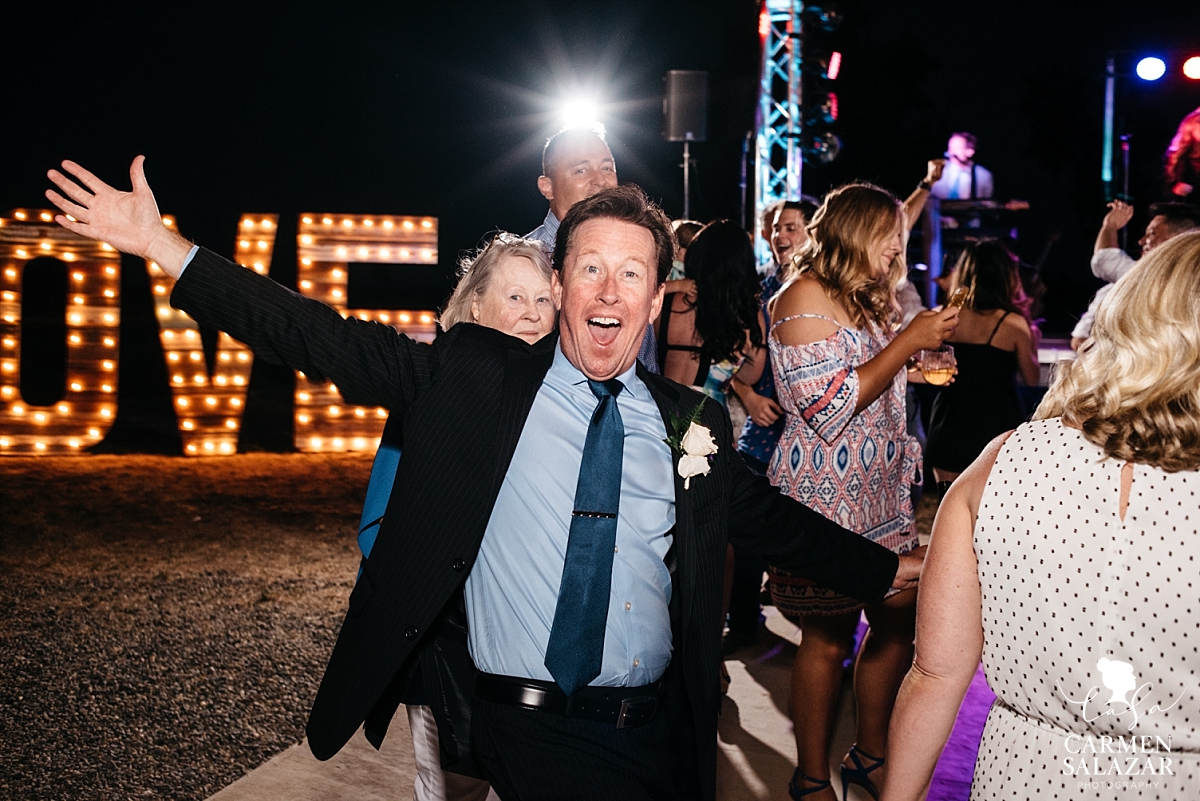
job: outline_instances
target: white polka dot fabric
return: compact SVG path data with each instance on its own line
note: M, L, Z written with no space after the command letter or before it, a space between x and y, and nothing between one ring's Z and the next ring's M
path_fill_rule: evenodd
M1125 519L1118 514L1122 462L1108 459L1079 432L1054 419L1023 424L1002 447L984 492L973 535L982 594L983 662L988 682L998 699L988 716L973 780L971 799L1200 799L1200 532L1200 475L1136 465Z

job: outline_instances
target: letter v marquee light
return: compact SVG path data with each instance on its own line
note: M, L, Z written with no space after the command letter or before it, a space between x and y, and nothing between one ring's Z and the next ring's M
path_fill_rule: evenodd
M147 261L162 347L167 367L179 432L187 455L226 455L236 453L239 430L254 357L251 351L224 332L218 332L216 363L210 375L206 365L199 328L193 319L170 305L169 298L175 282L155 262ZM278 217L270 214L246 214L239 221L236 257L239 264L262 274L269 272ZM166 225L175 226L175 220L168 216L163 218Z

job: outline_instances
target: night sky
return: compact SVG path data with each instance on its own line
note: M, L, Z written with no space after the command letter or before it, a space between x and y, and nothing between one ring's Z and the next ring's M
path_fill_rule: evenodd
M447 293L458 256L496 227L523 233L539 224L547 206L535 187L542 143L560 126L563 101L583 94L597 98L622 181L639 183L675 217L682 212L681 147L660 139L662 76L669 68L710 71L709 141L692 147L698 162L693 218L740 217L739 167L742 137L754 125L759 53L756 2L451 3L29 4L5 14L6 42L0 50L0 210L44 206L45 170L69 157L123 188L132 156L145 153L148 178L163 211L177 216L182 233L220 252L231 253L238 215L248 212L280 213L284 245L299 212L419 214L440 218L440 278ZM830 166L805 170L804 192L815 195L850 179L872 179L904 197L922 176L925 160L940 155L951 130L968 129L980 136L977 159L996 176L997 196L1031 201L1019 248L1024 261L1036 262L1054 237L1043 267L1049 329L1065 333L1095 287L1086 262L1104 206L1099 176L1104 62L1107 50L1163 54L1169 75L1154 85L1123 77L1118 88L1117 133L1133 133L1132 193L1140 207L1160 198L1162 153L1180 117L1200 104L1200 83L1177 77L1181 54L1200 54L1200 2L912 2L849 0L840 4L846 20L834 37L845 58L838 88L844 154ZM143 269L127 260L123 280L124 325L137 325L139 303L150 309ZM127 394L126 362L137 358L130 336L149 336L148 353L158 346L155 335L122 331L122 388ZM277 247L272 276L294 282L294 248ZM1146 223L1137 216L1131 244Z

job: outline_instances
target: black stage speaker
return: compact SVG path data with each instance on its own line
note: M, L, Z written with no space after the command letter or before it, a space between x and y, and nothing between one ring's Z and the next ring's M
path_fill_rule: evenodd
M708 95L708 75L706 71L670 70L664 75L665 91L663 106L663 138L668 141L689 141L702 142L706 140L706 118Z

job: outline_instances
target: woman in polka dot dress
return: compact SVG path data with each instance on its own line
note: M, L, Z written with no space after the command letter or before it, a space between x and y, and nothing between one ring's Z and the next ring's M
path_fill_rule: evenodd
M785 428L768 470L769 479L783 492L848 528L900 554L918 547L910 490L920 471L920 445L906 433L905 362L920 349L937 347L953 330L959 311L923 312L898 335L893 330L897 319L894 288L905 273L903 257L904 215L896 198L880 188L856 183L832 191L811 219L809 238L771 306L772 325L768 343L781 406L785 409ZM834 801L829 772L830 729L843 674L863 605L773 566L769 569L771 594L778 610L803 630L793 669L791 706L799 763L788 789L792 797L812 801ZM865 609L871 627L856 662L857 743L843 761L842 784L859 783L871 793L882 776L888 719L899 683L911 660L916 592L909 590Z
M1091 337L1074 364L1066 365L1031 422L996 440L953 485L938 514L920 585L915 662L899 695L890 730L885 799L921 798L978 661L997 699L988 716L973 779L971 799L1200 799L1200 390L1200 233L1182 235L1155 250L1118 282L1098 311Z

